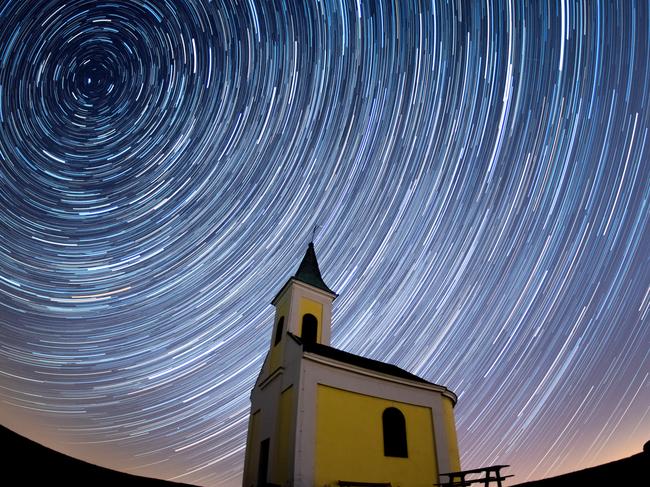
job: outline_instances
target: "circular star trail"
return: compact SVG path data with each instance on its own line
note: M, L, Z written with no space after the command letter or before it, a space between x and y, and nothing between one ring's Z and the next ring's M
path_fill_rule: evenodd
M123 0L0 1L0 417L4 425L72 455L115 468L202 485L238 485L241 481L250 390L270 342L273 309L268 303L299 263L316 224L316 250L327 284L339 293L333 316L333 346L393 363L459 393L456 413L463 468L508 462L517 481L539 478L637 453L650 435L650 275L649 10L647 1L459 2Z

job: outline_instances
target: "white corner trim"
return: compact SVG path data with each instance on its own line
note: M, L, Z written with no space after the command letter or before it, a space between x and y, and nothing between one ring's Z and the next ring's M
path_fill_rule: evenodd
M313 296L317 296L320 297L325 296L329 297L332 301L336 299L336 295L317 287L299 280L291 276L290 280L299 288L309 293Z

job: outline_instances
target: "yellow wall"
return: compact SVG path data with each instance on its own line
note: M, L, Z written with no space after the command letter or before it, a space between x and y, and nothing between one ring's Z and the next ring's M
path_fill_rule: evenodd
M294 418L293 415L293 404L294 398L293 387L291 386L281 393L277 421L276 446L271 446L276 449L276 456L275 467L272 482L281 485L290 480L290 472L291 468L290 460L292 456L292 448L293 444L291 436L293 429Z
M391 482L393 486L406 487L430 487L438 481L432 421L432 413L430 408L372 397L325 386L318 384L317 399L316 451L315 485L319 487L328 484L334 485L339 480L366 482ZM396 407L405 415L406 423L408 458L384 457L382 415L387 407Z
M299 306L299 326L300 334L302 334L302 317L306 314L310 313L316 317L318 321L317 340L320 344L322 339L322 323L323 307L321 303L305 298L301 298Z
M275 319L271 339L271 348L269 360L270 369L268 373L271 373L281 365L281 362L286 339L286 332L288 328L290 302L288 294L277 303ZM279 320L283 316L284 322L281 342L274 346L275 340L276 328Z
M456 433L455 423L452 400L449 398L444 396L442 397L443 405L443 410L446 433L449 440L448 449L451 466L451 471L460 471L460 458Z

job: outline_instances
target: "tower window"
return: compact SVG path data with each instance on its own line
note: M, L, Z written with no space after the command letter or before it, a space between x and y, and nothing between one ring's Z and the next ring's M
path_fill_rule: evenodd
M281 316L276 326L276 330L274 342L274 346L278 344L281 341L283 333L284 321L284 316Z
M302 319L302 326L301 337L304 343L315 343L317 338L317 330L318 320L314 315L310 314L305 314Z
M384 446L384 456L408 458L405 418L403 414L399 409L392 407L385 409L382 415Z

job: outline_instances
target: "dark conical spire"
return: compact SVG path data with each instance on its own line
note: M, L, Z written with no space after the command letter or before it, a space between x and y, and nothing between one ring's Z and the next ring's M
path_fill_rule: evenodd
M318 264L314 247L313 242L310 242L304 257L297 271L293 277L298 280L335 295L337 294L329 288L325 283L322 278Z

